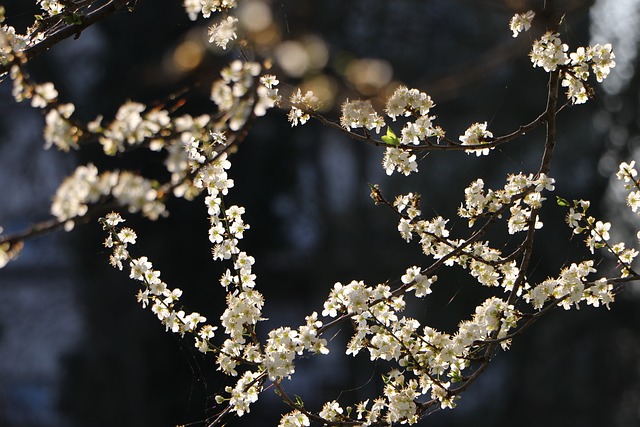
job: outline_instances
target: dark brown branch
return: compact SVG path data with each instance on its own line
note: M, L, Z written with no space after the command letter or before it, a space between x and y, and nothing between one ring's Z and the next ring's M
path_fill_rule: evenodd
M549 84L546 109L542 116L547 124L545 147L543 158L539 173L548 173L550 167L556 140L556 123L559 75L559 71L557 70L550 73L550 77ZM517 297L517 290L524 281L525 276L530 260L533 244L533 238L535 234L535 222L538 214L537 210L533 210L530 218L528 231L523 253L523 258L521 262L519 275L508 299L508 304L512 305ZM457 394L462 392L467 388L485 371L489 364L498 342L499 329L493 333L484 353L480 366L469 376L464 384L451 392ZM532 324L538 317L530 319L527 323ZM547 5L551 5L550 1Z
M45 52L58 43L72 36L78 36L83 30L115 13L125 7L130 0L110 0L94 11L83 16L80 23L67 25L50 35L40 42L25 50L16 55L16 60L5 65L0 65L0 75L4 74L9 71L16 61L26 62Z
M434 144L428 141L424 144L416 145L400 145L394 148L404 149L412 152L439 151L459 151L489 149L496 147L511 141L537 128L547 120L547 111L544 112L530 123L520 126L517 130L505 135L498 137L489 139L480 144L476 144L464 145L458 142L444 138L441 139L445 144ZM302 110L318 121L323 125L338 130L346 135L350 138L358 141L365 142L377 147L393 147L380 140L372 138L369 133L363 134L357 133L344 127L338 123L328 119L316 111ZM296 108L301 108L297 105Z
M547 126L545 148L541 165L538 173L548 174L550 167L556 140L556 126L557 106L559 87L559 71L555 70L550 73L548 93L547 106L545 112Z
M36 224L25 230L12 234L8 234L0 237L0 244L5 243L12 245L16 244L28 238L33 238L61 228L66 221L52 220L48 220Z
M62 228L67 222L80 223L86 223L93 218L101 215L105 212L116 207L115 203L105 203L103 204L90 205L88 211L82 216L78 216L62 220L56 219L46 220L35 224L21 231L12 234L0 235L0 244L4 243L8 243L12 246L28 239L34 238Z

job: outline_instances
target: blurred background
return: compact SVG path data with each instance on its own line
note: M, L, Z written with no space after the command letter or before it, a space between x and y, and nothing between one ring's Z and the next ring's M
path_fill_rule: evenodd
M214 358L201 356L189 341L168 334L150 311L141 310L135 299L136 286L125 273L110 269L102 231L96 222L77 226L73 233L58 232L28 241L20 257L0 271L0 427L77 427L202 425L205 418L218 412L212 397L228 383L215 372ZM343 134L313 123L291 129L284 111L273 111L257 122L232 161L231 175L236 184L228 198L247 209L246 220L251 226L241 247L256 258L257 285L267 300L262 334L279 325L297 326L311 311L319 311L332 283L365 280L369 285L399 278L410 264L428 265L417 245L407 244L398 236L394 214L370 201L368 183L378 183L388 197L412 191L421 193L424 216L449 216L454 232L465 233L467 224L454 218L467 183L480 176L490 188L502 187L507 173L538 171L545 134L540 130L480 158L459 153L433 153L421 159L417 176L387 178L380 164L382 151L348 139ZM527 56L532 39L529 32L513 40L507 24L513 13L541 7L543 0L277 0L241 0L238 11L247 23L242 29L255 53L270 58L286 92L297 86L316 92L323 105L323 114L337 120L344 99L367 98L380 107L399 82L428 92L436 103L437 121L454 140L473 122L485 122L496 136L533 120L545 107L547 74L532 67ZM640 426L640 289L629 285L609 310L584 307L578 311L555 310L514 342L511 351L498 354L485 375L464 394L457 409L438 412L420 425L447 426L565 426ZM89 120L102 113L108 121L126 99L159 106L174 92L186 101L180 113L211 114L210 85L223 65L239 51L218 51L207 42L207 22L189 21L178 0L137 1L133 14L123 11L52 49L27 67L35 81L54 81L63 102L73 102L80 119ZM594 215L614 222L613 238L633 243L639 220L625 209L622 185L609 179L621 160L638 159L640 78L636 72L640 16L640 0L567 0L555 3L567 13L560 28L571 50L588 44L612 42L617 65L590 103L565 110L559 115L558 144L552 171L559 197L591 199ZM50 200L60 182L79 164L93 162L101 168L128 168L162 179L162 158L137 151L115 159L104 157L99 146L89 146L72 155L43 150L41 113L13 102L9 80L0 85L0 224L9 234L48 218ZM139 234L136 254L148 256L170 286L184 289L184 303L214 320L224 308L224 296L217 282L225 267L210 260L207 211L197 202L172 201L168 218L152 223L127 215L128 222ZM331 398L349 404L371 397L385 365L371 368L367 356L346 357L339 348L349 340L349 328L336 331L330 356L300 361L293 381L286 386L314 410ZM424 323L449 332L488 296L463 273L442 272L432 295L422 305L410 307L410 314ZM563 209L550 202L543 216L545 227L538 238L530 282L540 281L587 255L562 222ZM267 391L246 417L228 422L230 426L276 425L285 406ZM3 0L8 23L22 32L38 11L33 1ZM615 266L605 258L598 266L603 272Z

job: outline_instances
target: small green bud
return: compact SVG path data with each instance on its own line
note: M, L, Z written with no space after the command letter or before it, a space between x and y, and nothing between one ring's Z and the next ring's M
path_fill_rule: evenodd
M387 127L387 131L385 135L381 137L382 141L388 145L394 146L398 146L400 143L396 135L391 129L390 127Z
M569 202L565 199L561 197L557 196L556 197L556 201L558 205L564 207L568 207L570 206Z
M65 16L64 21L66 24L71 25L81 25L82 23L82 15L78 14L74 12L70 15Z

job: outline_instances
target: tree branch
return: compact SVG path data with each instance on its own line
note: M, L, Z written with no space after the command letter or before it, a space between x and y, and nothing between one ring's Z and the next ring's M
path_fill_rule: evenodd
M81 23L77 24L66 25L41 41L19 53L13 61L4 65L0 65L0 75L7 73L16 62L20 62L25 63L45 52L58 43L72 36L78 37L83 30L117 12L129 3L130 0L110 0L94 11L82 17Z
M538 173L548 174L550 167L556 140L556 126L557 104L559 88L559 70L555 70L550 73L547 106L545 112L547 126L545 148L541 165Z

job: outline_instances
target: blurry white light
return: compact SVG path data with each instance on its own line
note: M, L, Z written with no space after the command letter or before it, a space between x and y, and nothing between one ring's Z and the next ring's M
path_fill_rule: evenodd
M348 63L345 72L346 77L361 93L372 94L389 84L393 75L393 70L391 65L386 60L364 58L353 60Z
M300 42L294 41L286 41L277 46L275 53L275 57L278 64L283 70L287 74L292 77L302 77L308 69L310 64L309 56L306 49Z
M272 15L270 7L263 1L259 0L252 0L241 3L238 13L238 17L241 25L247 30L251 32L259 32L268 28L272 22Z
M309 57L310 63L310 68L317 70L319 70L325 67L328 61L329 57L329 51L325 42L319 37L311 35L304 38L304 45Z

